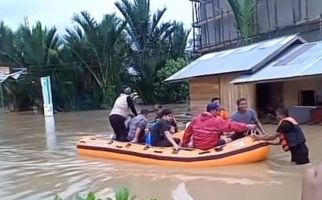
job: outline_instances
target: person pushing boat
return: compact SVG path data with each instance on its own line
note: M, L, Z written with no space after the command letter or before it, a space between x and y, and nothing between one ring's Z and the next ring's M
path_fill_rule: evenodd
M134 104L132 100L130 95L132 91L130 87L126 86L124 86L122 92L118 98L117 98L109 115L109 120L115 135L115 140L120 141L126 141L127 139L127 131L126 127L125 122L130 115L132 111L133 116L137 116L137 112L134 106Z
M306 144L306 139L304 135L303 131L297 121L293 118L289 116L288 108L282 107L277 110L277 118L280 120L275 134L263 136L255 136L257 135L252 136L254 140L272 141L279 138L279 142L269 142L272 144L281 144L284 151L291 153L291 162L294 162L299 165L306 164L310 162L309 157L309 150Z

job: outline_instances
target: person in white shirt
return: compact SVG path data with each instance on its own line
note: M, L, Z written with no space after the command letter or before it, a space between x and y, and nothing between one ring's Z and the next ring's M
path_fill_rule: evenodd
M123 90L119 97L117 98L109 115L109 120L115 135L115 140L120 141L126 141L127 139L127 130L125 124L125 122L127 118L131 113L131 111L134 116L137 116L137 112L134 106L134 104L132 100L130 95L132 91L130 87L126 86L122 88L124 89Z

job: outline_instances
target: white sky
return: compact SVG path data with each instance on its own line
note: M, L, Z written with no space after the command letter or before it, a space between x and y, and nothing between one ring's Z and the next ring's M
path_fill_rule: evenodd
M30 26L34 25L36 21L40 21L47 26L56 26L60 33L64 31L66 27L71 27L72 23L71 19L74 14L84 10L87 11L99 22L104 14L115 12L120 16L121 16L114 4L115 0L0 0L0 20L4 21L8 26L15 30L18 26L24 22L24 17L28 17ZM171 20L175 20L184 22L186 28L191 28L192 17L191 14L191 4L189 0L151 0L151 10L154 11L159 8L167 7L167 10L164 16L164 21Z

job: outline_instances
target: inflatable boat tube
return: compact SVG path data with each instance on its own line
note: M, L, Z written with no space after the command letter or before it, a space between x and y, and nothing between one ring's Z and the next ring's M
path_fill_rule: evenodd
M77 148L79 155L91 156L109 159L121 160L136 163L151 164L174 167L211 167L238 164L243 164L257 162L265 160L268 156L270 148L266 142L260 141L255 141L251 138L247 137L234 141L223 146L212 149L206 151L197 149L187 148L180 149L179 151L174 151L172 147L149 147L145 145L124 142L120 142L100 137L86 136L81 138L77 145Z

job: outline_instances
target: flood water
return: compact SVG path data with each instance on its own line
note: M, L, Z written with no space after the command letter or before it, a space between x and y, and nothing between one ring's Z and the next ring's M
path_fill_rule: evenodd
M290 163L290 154L282 152L281 147L273 147L269 160L260 163L216 168L190 169L181 169L167 168L150 165L144 165L78 156L76 150L76 143L81 136L89 135L100 132L110 131L107 115L107 111L90 111L86 112L60 113L55 116L55 133L51 123L47 124L47 134L46 132L44 116L31 113L0 113L0 196L4 199L54 199L56 193L63 197L69 197L74 194L95 191L100 197L107 197L113 195L115 187L125 186L141 199L157 198L159 200L168 200L172 199L179 200L230 200L235 199L260 200L270 200L274 199L293 200L300 199L301 185L301 173L311 165L301 166L295 166ZM303 126L307 136L311 159L314 164L322 161L322 151L321 147L322 139L322 126ZM268 132L275 130L275 125L264 126ZM184 112L184 107L178 112Z

